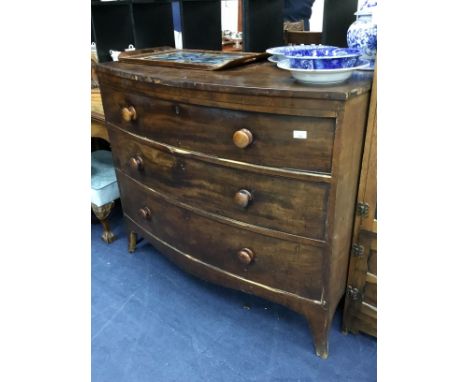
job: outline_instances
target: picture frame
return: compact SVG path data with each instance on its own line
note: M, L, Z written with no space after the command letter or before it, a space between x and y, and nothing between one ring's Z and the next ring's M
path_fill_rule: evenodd
M265 59L269 55L265 52L261 53L247 52L233 52L205 50L167 48L150 48L123 52L119 56L119 61L129 63L177 68L183 68L207 70L220 70L230 68Z

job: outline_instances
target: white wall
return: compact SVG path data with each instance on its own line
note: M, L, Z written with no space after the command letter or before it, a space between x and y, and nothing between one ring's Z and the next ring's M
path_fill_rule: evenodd
M324 1L325 0L315 0L315 1L312 8L312 14L309 22L310 24L310 31L313 32L322 32L323 23Z
M228 30L237 32L238 17L238 0L221 0L221 18L222 30Z
M324 4L324 0L315 0L315 1L312 8L312 13L310 21L310 31L315 32L322 32L323 30L323 20ZM358 0L358 5L356 10L360 8L361 7L365 0Z
M238 0L221 0L222 26L222 30L226 30L237 31L237 26ZM312 15L310 21L310 30L313 32L322 32L323 24L324 0L315 0L312 9ZM358 0L358 5L357 9L359 9L365 0Z

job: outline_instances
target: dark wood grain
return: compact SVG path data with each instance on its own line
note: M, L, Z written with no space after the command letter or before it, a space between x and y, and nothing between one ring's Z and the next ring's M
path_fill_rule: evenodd
M364 301L369 304L373 306L377 307L377 284L370 283L366 283L364 290Z
M285 43L288 44L298 45L301 44L321 44L322 33L320 32L298 31L290 30L284 30L285 38Z
M355 333L360 331L377 337L377 221L376 217L377 203L377 78L375 73L368 117L366 134L358 194L358 201L364 203L368 206L368 213L363 215L356 214L354 224L353 243L361 247L363 253L359 256L352 255L350 259L347 284L358 293L358 298L346 297L343 318L343 330Z
M322 249L311 246L297 244L272 238L227 226L168 203L150 190L141 186L119 171L118 178L122 189L121 196L122 202L125 206L125 213L135 222L146 230L152 232L159 239L179 250L204 262L223 269L229 272L264 285L270 285L280 289L312 299L320 299L321 293L321 269ZM237 253L246 246L255 252L255 258L251 265L246 267L243 262L239 261ZM149 219L141 214L140 210L145 208L151 211Z
M139 76L131 77L121 76L117 77L105 72L100 68L99 80L103 85L103 91L120 91L131 88L133 94L141 95L171 102L205 106L237 111L249 111L271 113L273 109L276 115L289 115L336 118L339 110L343 105L341 101L317 99L312 103L309 97L302 98L297 96L296 92L285 91L284 97L275 96L267 97L261 94L254 88L248 93L233 87L232 91L225 92L222 87L216 90L206 89L208 91L200 91L196 88L188 87L181 88L164 82L168 80L153 79L155 82L138 80ZM362 89L358 88L352 96L360 94ZM222 71L226 75L231 75L231 71ZM105 98L109 97L106 93Z
M328 257L327 274L330 280L330 284L327 295L327 299L337 304L346 286L347 267L352 237L352 230L355 214L355 210L364 136L364 131L369 99L368 95L363 95L354 98L347 102L345 108L347 109L337 121L337 132L338 138L335 146L336 150L333 171L336 175L334 188L331 192L334 196L333 202L330 208L328 224L330 241L333 255Z
M208 155L202 153L181 149L167 144L152 140L142 136L129 132L128 130L107 122L106 126L111 129L127 134L131 140L135 140L158 150L172 154L176 154L185 158L193 158L197 160L227 167L250 171L261 175L266 174L307 181L314 181L320 183L327 183L329 184L334 182L334 178L329 174L299 170L263 166L250 163L234 161L225 158Z
M378 243L375 243L375 249L373 245L370 249L368 261L368 272L373 273L371 274L377 275L377 255L376 244Z
M135 233L139 232L156 248L165 256L186 271L208 281L248 293L257 295L288 307L304 315L311 322L318 325L323 324L323 327L318 327L317 331L322 335L327 333L328 318L333 316L333 313L328 310L322 300L309 299L297 294L290 293L286 291L258 283L229 272L223 269L201 261L161 240L153 233L138 224L127 215L124 215L132 241Z
M248 171L230 168L211 164L158 150L141 143L116 129L109 128L113 146L115 166L146 185L171 197L207 211L244 222L319 240L325 239L328 196L329 185L325 183L317 183L256 174ZM247 208L237 205L234 199L238 191L244 189L249 190L253 198ZM142 161L141 169L134 169L133 164L137 157Z
M336 307L345 291L358 182L369 98L370 74L358 74L342 85L316 87L297 84L285 73L268 64L254 64L220 72L167 69L117 63L101 65L97 68L122 198L122 203L129 231L138 233L184 270L209 281L257 295L288 306L306 317L314 338L316 353L323 358L328 357L328 333ZM121 118L121 108L135 107L137 118L128 123ZM241 136L239 148L232 136L243 128L250 132ZM307 132L305 139L294 139L294 130ZM147 207L149 214L138 212ZM374 276L369 273L368 278L371 284Z
M197 106L183 103L175 103L114 90L103 100L107 119L110 123L121 126L128 131L175 147L239 161L273 167L306 170L327 173L331 172L332 151L335 132L335 119L276 115L264 113L253 113ZM235 139L235 134L247 137L246 128L252 136L251 143ZM307 135L307 139L294 139L294 131L300 131ZM133 114L139 116L134 119ZM131 113L132 108L136 113ZM178 128L183 125L183 129Z
M209 72L192 69L182 70L175 70L171 68L155 67L116 62L98 64L100 84L106 79L105 73L110 74L114 79L110 81L115 83L117 78L128 79L136 82L147 83L163 87L170 92L166 87L174 87L178 89L193 89L207 91L248 95L261 95L272 97L312 98L330 100L345 100L356 95L369 92L372 78L372 74L367 72L355 72L351 78L344 83L328 86L311 86L298 83L291 76L289 72L280 69L270 62L252 64L217 72ZM282 102L289 102L286 98Z

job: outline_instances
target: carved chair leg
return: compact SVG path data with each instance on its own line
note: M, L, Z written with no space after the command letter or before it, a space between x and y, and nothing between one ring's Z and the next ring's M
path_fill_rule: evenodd
M325 311L324 314L327 318L324 320L318 320L311 317L307 318L312 335L314 339L316 355L324 359L328 359L328 335L331 323L327 313Z
M115 203L113 202L101 206L97 206L92 203L92 209L94 213L101 223L103 227L103 233L101 236L102 240L109 244L113 242L116 238L110 229L109 223L107 219Z
M132 231L129 234L129 238L128 249L129 253L134 253L136 248L137 240L137 236L136 232Z

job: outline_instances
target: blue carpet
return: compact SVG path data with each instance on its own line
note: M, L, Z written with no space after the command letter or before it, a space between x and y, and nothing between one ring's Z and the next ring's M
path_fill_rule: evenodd
M112 214L111 226L118 239L108 246L100 238L101 224L92 224L92 382L164 382L282 381L376 381L376 339L365 335L343 335L340 330L342 311L337 310L329 338L329 359L322 360L316 356L306 320L300 315L284 307L256 297L205 282L181 271L145 241L138 244L136 254L130 255L127 251L127 239L121 211L118 207Z

